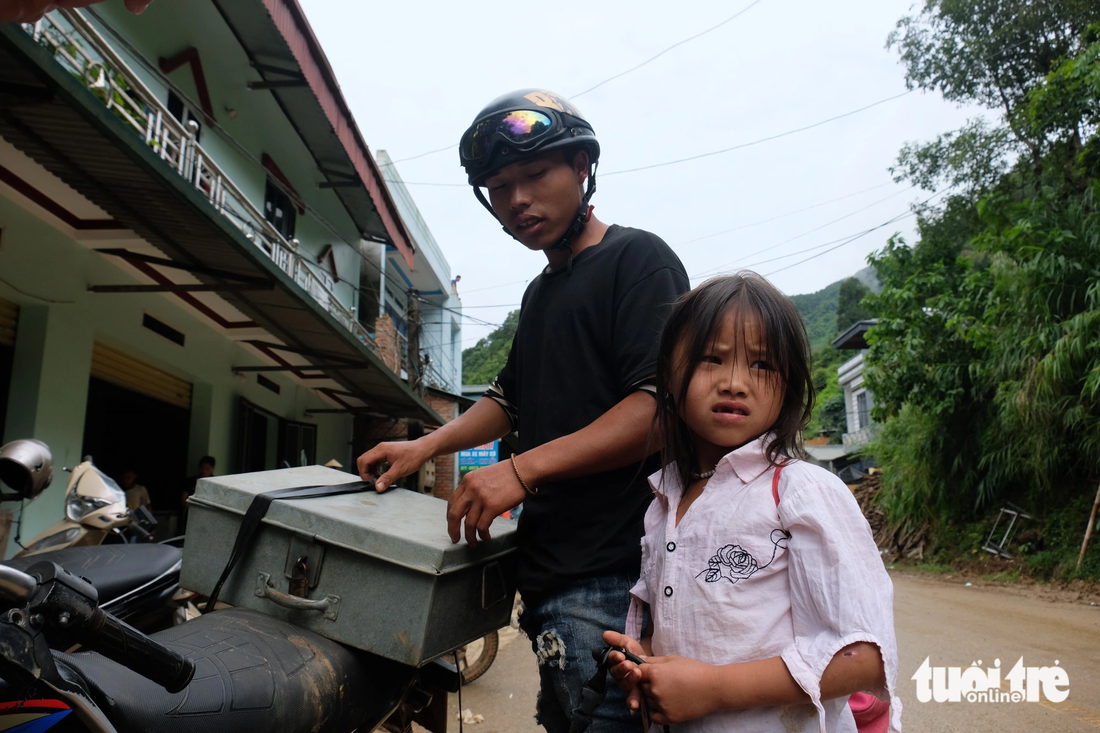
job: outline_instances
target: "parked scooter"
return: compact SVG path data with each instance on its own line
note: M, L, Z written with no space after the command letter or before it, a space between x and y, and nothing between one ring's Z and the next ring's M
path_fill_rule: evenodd
M63 548L99 545L111 538L123 542L152 540L151 529L157 522L147 508L141 507L136 512L127 509L125 494L115 481L98 469L94 464L91 456L87 456L71 473L65 496L65 517L36 536L16 557L23 557Z
M139 526L128 518L118 519L125 510L124 496L111 479L100 473L88 459L74 470L66 495L67 519L40 535L40 540L2 564L24 572L38 560L47 559L88 580L96 588L101 608L146 631L158 630L172 624L175 613L193 594L180 593L178 582L182 561L182 549L165 544L98 544L109 535L99 525L115 529ZM47 446L39 441L19 440L0 447L0 480L17 491L16 495L0 495L0 499L31 499L48 486L52 477L52 459ZM121 512L115 494L122 495ZM73 516L82 518L83 524L76 524Z

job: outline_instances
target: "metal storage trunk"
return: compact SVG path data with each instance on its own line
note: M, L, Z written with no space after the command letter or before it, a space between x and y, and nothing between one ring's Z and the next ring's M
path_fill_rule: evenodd
M273 502L253 540L251 551L241 559L224 585L219 600L267 613L336 641L417 667L509 623L515 591L515 522L498 518L491 527L492 540L473 549L464 541L453 545L447 534L446 501L408 491L393 489L381 494L372 491L328 497ZM205 594L211 592L230 555L242 517L256 494L286 488L347 483L357 479L345 472L314 466L202 479L191 499L180 586Z

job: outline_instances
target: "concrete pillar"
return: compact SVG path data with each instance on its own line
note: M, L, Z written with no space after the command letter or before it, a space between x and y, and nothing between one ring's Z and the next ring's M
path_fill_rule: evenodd
M4 425L4 443L19 438L34 438L44 441L50 448L54 459L55 475L50 488L25 507L22 523L22 534L24 542L63 517L63 500L68 476L61 467L75 467L81 459L93 340L93 332L84 312L76 304L21 306L13 365L9 403ZM15 551L14 530L5 557L11 556Z
M189 431L187 476L193 475L197 472L199 460L207 455L212 455L211 438L211 428L213 408L214 388L212 384L195 380L192 384L192 396ZM220 466L224 470L226 466Z

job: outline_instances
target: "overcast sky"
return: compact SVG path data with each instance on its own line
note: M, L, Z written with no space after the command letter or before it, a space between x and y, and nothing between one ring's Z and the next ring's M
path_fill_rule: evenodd
M910 0L772 0L725 2L558 1L550 3L361 2L357 0L301 0L368 144L398 161L449 145L449 150L396 164L455 273L462 276L460 292L467 314L497 324L518 304L526 284L546 263L507 236L474 199L458 163L457 141L481 107L496 96L519 87L543 87L571 98L593 125L603 150L594 205L602 221L652 230L675 248L696 285L705 272L752 267L789 294L810 293L865 266L865 258L896 231L911 235L913 219L905 219L802 264L775 272L906 212L910 204L929 195L892 182L888 169L905 141L926 140L959 126L975 111L960 109L919 91L803 132L699 160L618 175L612 173L744 144L835 117L905 92L903 69L884 43L899 18L914 11ZM746 9L740 17L591 92L577 94ZM463 346L469 346L492 329L467 322Z

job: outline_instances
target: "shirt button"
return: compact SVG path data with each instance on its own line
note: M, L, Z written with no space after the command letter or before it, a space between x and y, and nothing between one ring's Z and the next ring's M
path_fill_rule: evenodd
M673 590L671 586L666 586L664 589L664 593L666 597L670 597L673 593Z
M676 547L676 543L671 541L667 543L666 548L668 552L672 552L675 551Z

